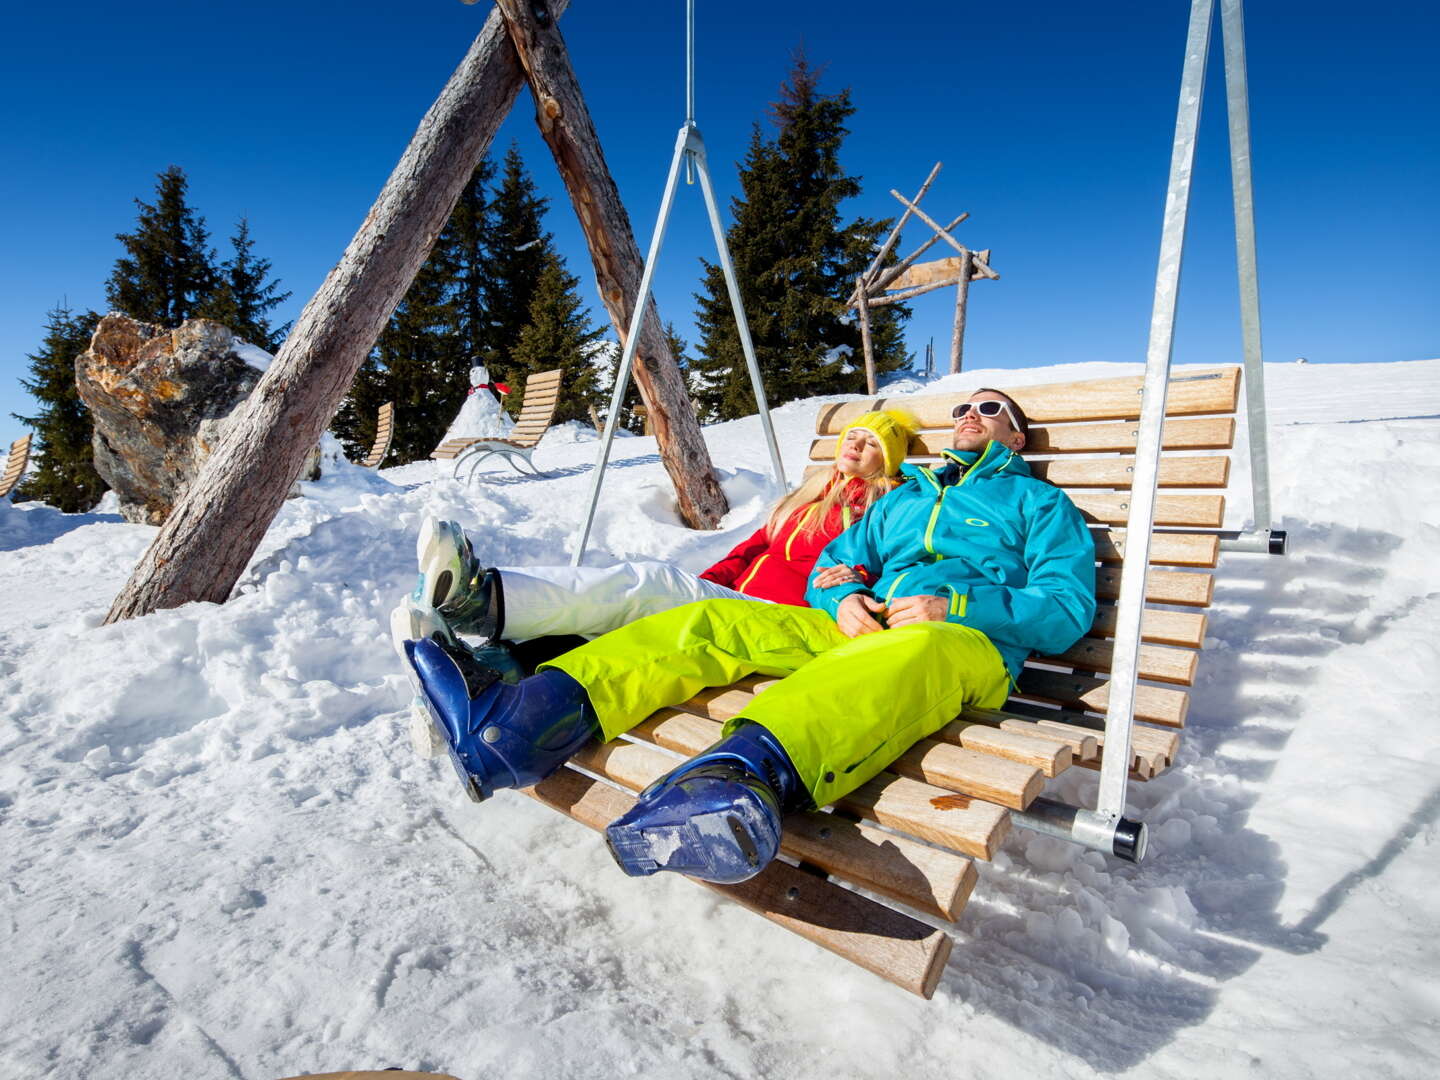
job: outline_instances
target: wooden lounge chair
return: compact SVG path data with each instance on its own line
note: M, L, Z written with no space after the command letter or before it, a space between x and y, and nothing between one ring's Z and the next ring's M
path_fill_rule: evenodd
M1066 490L1092 526L1098 555L1098 613L1091 633L1062 655L1033 658L1004 710L967 712L905 753L883 774L827 811L792 815L786 820L781 859L748 883L713 887L753 910L916 994L931 996L951 950L951 938L932 923L958 919L978 877L972 860L992 858L1012 826L1012 811L1029 825L1046 780L1071 767L1099 768L1104 752L1103 720L1117 619L1117 599L1143 379L1135 376L1007 390L1035 422L1026 452L1036 473ZM1167 768L1177 751L1211 600L1230 461L1222 452L1233 444L1240 369L1226 368L1174 376L1169 386L1150 559L1128 770L1131 780L1148 780ZM599 830L634 803L631 794L677 764L671 751L691 756L717 740L721 724L774 679L755 676L655 713L624 740L586 748L573 762L619 786L615 788L567 767L526 793ZM835 435L848 420L867 410L900 406L916 414L926 429L912 441L911 459L924 461L950 445L951 411L968 393L870 399L821 408L810 456L815 462L832 460Z
M10 447L3 474L0 478L0 498L7 498L24 475L28 462L33 432L13 441Z
M431 453L432 460L454 460L452 475L458 479L463 468L469 468L468 478L473 478L483 460L494 454L502 455L516 471L538 476L543 474L533 465L532 452L551 423L558 400L562 371L556 369L533 374L527 378L521 412L508 438L483 437L450 439L444 442Z
M371 451L361 464L365 468L377 469L387 454L393 438L394 402L387 402L379 408L377 416L377 432Z

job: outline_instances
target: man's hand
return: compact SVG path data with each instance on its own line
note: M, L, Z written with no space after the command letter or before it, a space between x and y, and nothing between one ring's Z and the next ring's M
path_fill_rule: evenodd
M890 603L886 619L887 625L891 628L922 622L945 621L949 612L949 602L947 598L935 595L916 595L899 598Z
M862 581L861 577L852 567L844 565L836 565L824 568L816 573L814 579L815 586L819 588L829 588L837 585Z
M861 593L854 593L844 598L837 609L836 620L838 629L847 636L853 638L882 630L884 626L873 617L874 614L885 612L885 606L881 601Z

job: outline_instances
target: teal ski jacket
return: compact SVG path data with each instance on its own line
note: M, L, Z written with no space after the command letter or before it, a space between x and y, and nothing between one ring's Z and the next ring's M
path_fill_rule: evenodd
M875 579L869 586L854 582L823 589L815 587L813 572L806 593L807 603L834 616L842 599L858 591L887 602L904 596L931 594L949 598L948 620L984 632L1001 654L1013 680L1030 653L1057 654L1069 648L1091 628L1095 613L1095 548L1084 519L1063 491L1033 476L1022 456L994 440L980 452L943 450L948 463L937 471L907 463L900 468L905 482L875 504L863 519L828 544L817 561L816 571L832 565L865 566Z

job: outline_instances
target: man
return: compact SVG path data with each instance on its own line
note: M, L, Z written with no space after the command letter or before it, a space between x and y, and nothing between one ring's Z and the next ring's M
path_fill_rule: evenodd
M1086 632L1094 617L1094 547L1085 523L1063 492L1033 477L1020 455L1029 425L1018 405L998 391L980 390L955 409L952 447L941 470L904 465L906 481L824 549L815 571L836 565L865 567L871 586L853 579L821 589L812 575L805 608L730 600L703 601L640 620L564 655L514 687L466 675L462 657L427 641L405 647L430 711L472 796L536 783L595 735L612 739L659 708L752 673L790 676L758 695L725 728L722 740L642 791L634 807L607 828L607 841L620 867L636 876L671 869L721 883L744 880L763 869L778 851L783 813L810 805L825 805L863 785L915 742L941 728L966 706L998 707L1030 652L1060 653Z

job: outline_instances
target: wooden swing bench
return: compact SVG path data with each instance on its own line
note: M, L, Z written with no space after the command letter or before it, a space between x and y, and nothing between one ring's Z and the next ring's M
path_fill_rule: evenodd
M378 469L388 452L392 443L394 430L394 401L385 403L378 409L376 435L370 452L361 463L362 468Z
M1098 614L1089 634L1062 655L1031 659L1003 711L968 711L897 759L888 770L831 808L787 817L780 859L748 883L711 887L781 925L918 995L932 996L953 944L940 925L956 922L978 877L972 860L992 858L1011 828L1011 812L1028 808L1050 779L1074 765L1097 770L1104 755L1103 727L1122 558L1143 379L1126 377L1008 389L1034 422L1026 452L1034 473L1065 489L1092 526L1097 553ZM1131 780L1146 781L1166 769L1176 752L1211 602L1230 461L1222 452L1233 445L1240 368L1179 373L1169 384L1139 659L1129 769ZM599 830L634 803L630 795L677 764L673 752L690 756L714 743L724 722L774 679L753 677L657 712L623 739L585 749L572 763L620 788L567 767L526 793ZM836 435L847 421L870 409L902 407L917 415L925 429L911 444L911 461L931 460L950 444L952 408L969 393L867 399L820 409L810 459L826 463L833 458Z
M463 467L470 466L469 479L474 477L482 461L492 455L501 455L518 472L541 475L532 460L533 451L551 424L558 401L562 370L555 369L530 375L525 382L523 405L514 427L507 438L489 437L463 437L444 441L429 455L433 460L454 460L452 476L458 478Z

